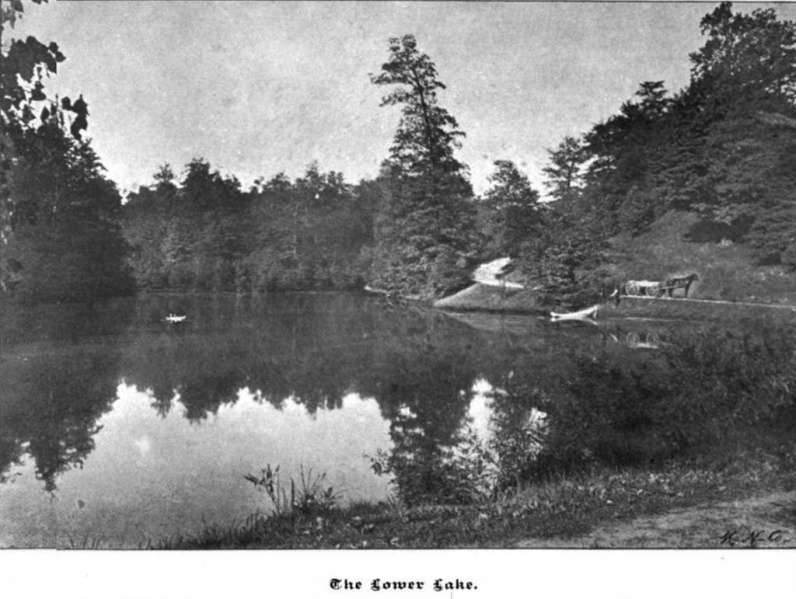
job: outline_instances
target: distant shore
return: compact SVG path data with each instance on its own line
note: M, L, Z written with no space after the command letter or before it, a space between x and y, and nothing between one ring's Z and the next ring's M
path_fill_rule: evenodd
M796 318L796 304L752 302L690 298L660 298L621 296L618 306L612 301L602 304L599 315L606 317L635 317L710 320L741 319L772 314ZM504 314L548 315L551 309L541 304L536 293L530 290L505 293L501 289L476 284L458 293L434 302L433 307L440 310L456 312L478 312Z

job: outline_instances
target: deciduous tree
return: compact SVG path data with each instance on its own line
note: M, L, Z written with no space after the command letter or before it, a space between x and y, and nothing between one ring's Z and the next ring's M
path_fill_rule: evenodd
M4 292L13 292L28 300L87 299L130 292L132 283L123 261L126 247L117 221L121 200L115 185L104 176L101 163L82 133L87 127L88 106L81 96L77 101L52 99L45 93L43 81L64 59L56 43L45 44L31 36L24 40L12 39L3 46L0 67L0 151L2 155L0 178L0 281ZM15 0L2 8L3 37L23 13L22 2Z

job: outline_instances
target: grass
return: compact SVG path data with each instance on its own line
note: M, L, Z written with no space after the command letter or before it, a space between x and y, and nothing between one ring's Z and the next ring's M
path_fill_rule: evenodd
M529 312L541 312L536 292L527 289L521 290L505 290L477 283L453 295L434 302L434 307L445 310L460 311Z
M619 307L611 303L604 304L600 312L600 318L629 318L674 319L688 321L736 322L755 319L787 324L796 322L796 307L779 304L721 303L712 303L708 301L684 301L675 299L622 297Z
M101 549L103 546L103 540L99 537L92 537L88 531L83 537L84 538L75 539L70 535L67 536L69 543L69 549L86 550L92 550Z
M663 280L672 276L686 275L696 271L702 280L693 290L693 298L772 304L796 304L796 277L779 266L756 266L751 249L743 244L700 243L685 241L687 234L700 220L695 214L681 212L670 212L657 221L644 233L633 238L622 234L611 241L615 255L610 273L618 280L646 279L651 280Z
M174 537L148 546L158 549L276 548L281 549L313 549L505 547L557 539L561 546L567 546L567 540L588 533L597 527L702 504L737 500L775 491L793 491L796 487L796 443L783 425L779 434L762 436L754 449L740 446L716 448L712 453L695 458L627 468L594 467L580 472L551 475L537 484L527 485L497 499L472 505L425 505L409 508L394 499L376 504L362 503L328 509L253 515L244 522L225 526L208 526L197 535Z

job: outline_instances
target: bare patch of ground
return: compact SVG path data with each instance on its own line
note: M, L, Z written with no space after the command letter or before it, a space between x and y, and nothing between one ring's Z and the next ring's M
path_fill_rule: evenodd
M515 546L522 548L694 548L710 549L731 548L796 548L796 490L728 502L703 504L687 508L673 510L662 515L646 516L600 526L587 535L565 539L525 539Z

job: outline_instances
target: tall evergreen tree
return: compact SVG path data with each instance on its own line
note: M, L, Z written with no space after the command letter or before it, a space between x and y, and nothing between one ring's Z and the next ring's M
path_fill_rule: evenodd
M542 169L546 179L544 184L553 198L557 200L565 200L572 199L581 189L583 177L583 166L587 158L582 145L579 140L571 136L566 136L556 148L548 150L550 164Z
M468 179L466 167L455 158L454 153L464 135L454 117L438 104L437 91L446 87L438 78L436 67L428 56L418 50L414 35L390 39L390 57L378 75L370 77L374 84L395 87L382 101L382 105L401 105L402 112L389 157L383 164L381 176L385 191L376 222L371 280L378 287L428 297L439 295L463 285L467 280L467 258L473 253L475 212L472 189Z
M160 290L168 287L169 271L172 265L178 261L175 225L177 187L175 174L168 164L163 164L154 176L155 184L149 187L140 187L138 191L128 194L123 210L123 225L125 237L131 247L129 262L139 288L149 290Z
M613 234L623 230L636 233L665 211L666 205L657 193L656 173L664 158L667 146L668 112L670 101L667 97L662 81L643 82L636 94L637 100L624 102L618 114L595 126L585 136L585 149L590 161L585 177L589 187L589 195L595 205L595 216L603 220L603 228L607 234Z
M481 232L486 238L485 244L487 253L490 257L508 256L517 257L523 242L537 234L536 228L540 220L539 211L539 193L533 189L527 176L519 170L513 162L506 160L498 160L494 162L495 170L488 180L492 185L479 205Z

